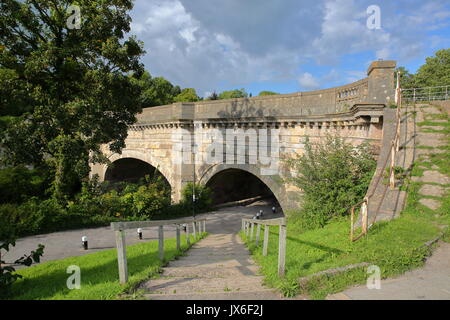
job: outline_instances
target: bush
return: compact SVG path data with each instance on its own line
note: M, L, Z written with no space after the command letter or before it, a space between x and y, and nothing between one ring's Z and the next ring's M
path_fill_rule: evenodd
M178 218L192 215L192 184L188 184L183 190L183 198L180 203L171 205L170 190L161 178L157 178L154 182L145 179L139 184L120 184L118 190L114 189L107 190L103 184L98 183L97 179L83 182L81 191L73 201L69 201L65 206L53 198L43 200L33 196L21 204L0 204L0 239L2 239L70 229L105 225L113 221L127 221ZM211 207L211 191L203 186L197 184L196 189L197 200L195 209L196 213L204 212Z
M20 203L27 200L29 198L35 196L40 197L44 197L46 189L49 187L48 178L43 171L35 169L28 169L22 165L15 167L0 169L0 203Z
M369 144L365 143L355 147L340 137L327 136L324 142L313 146L307 138L305 145L305 154L287 161L288 166L297 174L290 180L304 192L302 208L295 218L300 218L298 222L309 228L320 227L324 226L330 219L347 214L350 207L360 201L364 197L376 166Z
M196 197L195 204L195 210L198 214L198 212L204 212L210 209L212 204L212 193L209 188L205 186L200 184L195 184L195 193ZM185 185L182 191L182 202L187 208L192 208L193 204L193 184L190 182Z

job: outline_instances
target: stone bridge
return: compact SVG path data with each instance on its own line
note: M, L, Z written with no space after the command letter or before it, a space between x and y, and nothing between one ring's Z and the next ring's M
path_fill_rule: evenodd
M137 117L137 123L129 128L126 145L121 154L112 154L106 144L102 149L111 161L110 165L98 164L92 165L91 176L97 174L101 180L131 180L159 171L171 186L173 202L180 200L183 186L193 181L207 185L213 190L215 203L234 201L259 195L273 195L284 211L299 206L302 192L285 180L292 175L282 159L303 153L306 136L315 144L329 134L338 134L356 145L368 140L378 151L381 146L384 127L388 124L384 116L389 104L394 102L394 75L395 61L375 61L369 66L366 78L343 86L322 90L270 96L185 103L146 108Z

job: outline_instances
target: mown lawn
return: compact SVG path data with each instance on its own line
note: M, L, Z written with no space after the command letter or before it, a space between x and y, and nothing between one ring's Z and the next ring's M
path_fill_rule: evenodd
M29 300L46 299L55 299L60 300L65 299L74 300L85 299L94 300L117 299L119 294L126 293L133 293L137 284L145 280L157 275L164 263L159 260L157 240L133 245L127 246L127 256L129 280L126 285L119 285L117 258L117 251L113 249L81 256L47 262L18 271L24 278L13 284L10 299L25 299ZM187 249L186 238L182 235L181 242L181 251L176 250L176 239L166 239L164 243L165 253L164 262L170 261L183 254ZM79 265L81 272L81 289L68 289L66 282L70 274L66 273L70 265ZM191 244L195 243L193 236L191 234Z

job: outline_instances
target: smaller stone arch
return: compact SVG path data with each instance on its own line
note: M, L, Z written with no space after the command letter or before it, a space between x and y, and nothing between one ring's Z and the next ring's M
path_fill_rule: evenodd
M278 175L274 176L260 174L260 168L254 165L250 165L246 164L242 165L230 164L215 164L217 165L212 165L207 168L200 174L198 182L206 185L210 184L213 179L222 173L227 172L232 173L234 169L236 174L238 174L237 171L242 171L248 174L243 174L243 178L252 176L259 180L267 189L255 190L256 192L259 191L264 194L265 192L270 191L273 195L278 203L281 207L284 213L289 206L286 200L285 195L285 189L281 179Z

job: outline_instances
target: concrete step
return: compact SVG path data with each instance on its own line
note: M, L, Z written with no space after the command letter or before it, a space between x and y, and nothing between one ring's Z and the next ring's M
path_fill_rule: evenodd
M189 256L182 259L173 261L169 263L168 267L209 267L207 268L214 267L219 268L219 267L223 268L228 267L241 267L241 266L245 267L255 265L251 258L247 254L247 256L241 255L243 256L236 256L229 260L225 260L220 257L216 259L212 259L212 257L191 257Z
M255 265L249 266L237 266L224 268L224 267L217 268L211 267L165 267L162 276L169 277L182 277L193 278L197 277L204 278L221 278L230 277L249 276L253 276L258 275L259 267Z
M276 300L285 299L281 294L277 292L272 289L266 289L262 290L243 291L235 292L225 292L207 293L185 294L145 294L144 297L150 300L217 300L253 300L257 301L264 300ZM292 300L305 300L305 297L300 296L298 297L292 298Z
M262 284L263 276L235 276L237 277L219 278L195 278L173 277L153 279L144 284L141 288L149 293L152 292L158 294L187 294L191 293L195 294L200 293L214 293L265 290Z

